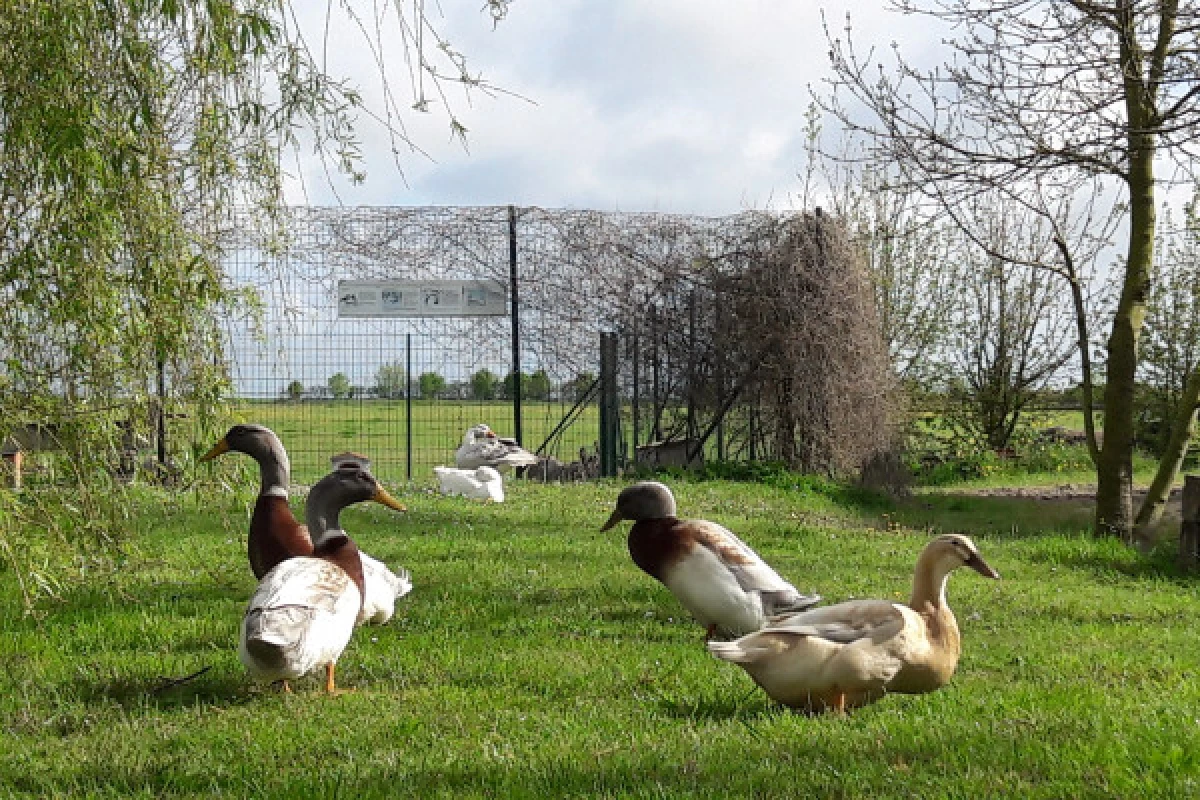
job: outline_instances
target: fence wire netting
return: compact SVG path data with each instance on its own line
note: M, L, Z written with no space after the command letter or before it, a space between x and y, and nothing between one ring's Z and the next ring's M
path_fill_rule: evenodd
M829 253L820 216L743 213L725 218L501 207L472 208L295 208L282 226L267 227L247 216L238 221L227 247L226 277L246 297L242 306L227 309L229 359L238 417L275 428L290 451L296 481L310 481L323 474L333 453L351 449L369 455L382 478L428 480L435 465L451 464L465 429L481 421L548 459L532 473L543 478L594 478L605 456L617 466L641 459L674 463L710 458L753 460L791 452L773 419L781 405L761 379L786 330L817 323L839 337L837 305L813 288L825 274L849 274L838 294L863 293L854 271L827 269L826 261L846 261L846 252ZM505 315L451 318L356 318L339 315L338 288L341 281L441 281L492 281L507 292ZM620 337L612 376L601 376L600 334ZM601 432L601 377L611 379L613 411ZM752 281L774 261L786 264L770 274L799 275L794 281ZM829 365L820 347L804 350L818 374ZM795 269L796 253L807 248L816 271ZM782 297L792 312L783 316L760 313Z

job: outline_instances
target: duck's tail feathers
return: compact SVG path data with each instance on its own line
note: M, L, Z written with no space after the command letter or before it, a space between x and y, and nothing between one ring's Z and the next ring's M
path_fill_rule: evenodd
M514 467L519 467L532 466L537 464L539 460L537 456L526 451L511 453L505 456L500 463Z
M808 595L797 593L775 593L763 597L765 609L768 617L798 613L814 607L821 602L822 596L818 594Z
M412 591L413 586L410 574L408 570L401 567L397 567L394 572L397 579L397 585L396 598L398 599L406 595Z

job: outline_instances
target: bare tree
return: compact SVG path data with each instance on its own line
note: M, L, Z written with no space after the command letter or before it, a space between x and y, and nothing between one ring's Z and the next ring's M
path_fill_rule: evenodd
M1185 207L1183 227L1173 230L1173 217L1168 213L1164 219L1164 232L1155 263L1147 307L1144 355L1141 377L1157 420L1163 427L1159 438L1160 465L1152 484L1151 501L1144 502L1138 513L1135 529L1142 539L1161 515L1170 485L1181 466L1193 434L1198 400L1200 396L1200 218L1197 207L1200 196L1199 190Z
M810 161L820 160L835 215L844 220L870 274L874 292L876 312L895 376L910 387L935 381L938 376L941 345L948 333L950 292L954 282L948 266L952 263L950 250L954 232L951 225L941 216L926 208L921 195L909 186L890 164L862 158L865 154L846 142L840 153L824 157L810 149Z
M1065 301L1057 276L1035 265L1045 262L1053 245L1044 219L1014 206L981 198L969 214L982 231L986 247L978 246L972 239L960 235L955 266L947 269L957 287L950 308L952 332L949 357L957 365L954 374L962 380L956 392L971 437L994 449L1008 448L1022 415L1039 390L1044 388L1071 356L1071 304ZM998 257L999 252L1009 253L1018 263Z
M1140 339L1153 262L1157 180L1154 165L1159 156L1172 156L1185 166L1195 153L1200 132L1200 38L1200 3L1174 0L1114 0L1104 3L1081 0L893 0L893 8L947 23L954 60L928 72L898 58L893 73L878 70L848 41L830 39L836 79L830 106L850 126L868 133L891 156L904 164L914 182L949 209L982 190L1018 186L1034 178L1046 190L1089 177L1111 180L1123 190L1129 206L1128 247L1107 342L1104 443L1098 450L1096 532L1131 538L1134 524L1132 485L1134 390ZM848 95L872 111L872 121L861 122L844 103Z

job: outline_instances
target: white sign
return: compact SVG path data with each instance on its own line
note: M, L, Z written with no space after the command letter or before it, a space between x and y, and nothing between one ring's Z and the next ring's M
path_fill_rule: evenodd
M438 281L343 281L338 282L338 316L352 318L480 316L507 315L509 311L505 285L497 281L442 280Z

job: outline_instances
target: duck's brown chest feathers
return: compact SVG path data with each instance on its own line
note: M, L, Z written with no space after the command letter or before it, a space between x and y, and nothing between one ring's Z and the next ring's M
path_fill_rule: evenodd
M248 542L248 555L252 570L256 578L260 579L282 561L295 556L308 556L313 554L313 546L306 528L296 520L286 498L270 495L260 495L256 503L251 520Z
M326 549L319 548L313 551L313 555L338 566L347 574L357 587L360 593L360 611L365 600L365 585L364 572L359 550L353 540L345 538Z
M673 517L640 521L632 525L627 542L630 555L635 564L645 572L660 581L664 581L664 577L668 568L686 555L694 545L694 541L685 522Z

